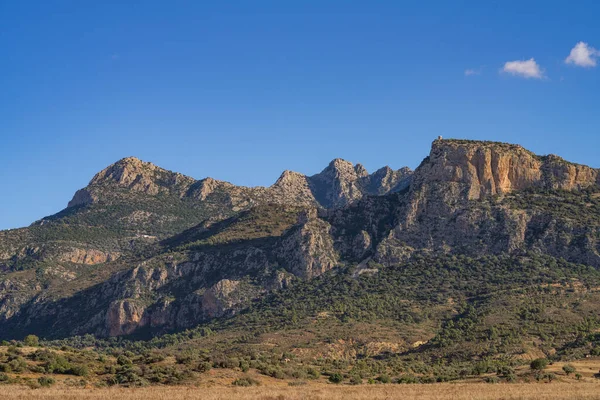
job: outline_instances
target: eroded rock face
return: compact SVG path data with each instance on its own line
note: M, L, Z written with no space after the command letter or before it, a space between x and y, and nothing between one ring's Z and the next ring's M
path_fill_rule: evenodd
M475 200L486 196L503 194L534 187L544 187L568 190L583 189L598 183L598 170L585 166L568 163L556 156L539 157L518 145L494 143L437 140L433 144L429 158L415 175L415 187L425 184L434 185L440 183L451 187L455 184L459 184L458 191L461 196L469 200Z
M407 197L406 205L397 225L378 248L377 260L389 263L405 259L415 250L424 249L445 252L458 252L474 254L513 252L535 249L557 256L569 255L568 259L584 259L593 265L600 265L597 241L594 237L594 228L573 225L565 221L546 221L552 214L533 210L514 209L503 201L508 194L533 188L571 190L579 190L598 185L599 174L598 170L585 166L568 163L555 156L539 157L519 146L499 143L440 140L434 142L430 155L415 172ZM588 243L587 250L559 238L587 237Z
M119 336L131 334L137 329L146 325L147 320L144 316L145 307L139 305L136 301L128 299L123 300L118 300L111 303L106 315L106 324L109 336Z
M95 265L116 260L120 257L120 253L114 252L105 252L93 249L87 249L73 248L70 250L63 253L58 257L58 261L76 263L74 264Z
M278 256L282 261L288 271L299 277L309 279L320 275L336 266L338 261L338 256L334 248L333 240L330 234L331 226L326 222L317 218L311 218L301 225L293 229L291 233L282 240L276 251Z

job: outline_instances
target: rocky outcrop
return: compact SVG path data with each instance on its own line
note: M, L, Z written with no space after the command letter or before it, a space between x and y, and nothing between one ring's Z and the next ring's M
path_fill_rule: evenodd
M556 156L540 157L518 145L490 142L475 142L452 140L437 140L433 143L430 155L415 174L415 191L424 185L442 184L451 189L455 187L460 199L476 200L491 195L499 195L534 187L542 187L567 190L583 189L599 183L599 171L586 166L569 163Z
M276 253L282 264L289 271L298 277L309 279L320 275L336 266L338 262L338 256L334 248L333 240L330 233L331 227L328 223L318 218L313 217L294 229L287 235L283 239L277 248Z
M199 202L217 202L223 206L228 206L235 211L247 209L257 204L272 203L292 205L319 206L326 208L340 207L357 200L366 195L381 195L404 188L412 172L407 167L395 172L386 166L370 176L361 164L356 165L341 159L335 159L320 173L309 177L296 172L285 171L271 187L245 187L209 178L198 180L166 170L133 157L129 157L119 161L96 174L87 187L76 192L68 207L80 206L105 201L113 201L120 195L118 190L127 190L128 192L152 196L167 194L182 198L194 199Z
M118 300L111 303L106 314L106 328L107 326L109 336L119 336L131 334L137 329L146 325L147 323L147 319L144 315L145 307L138 305L135 300L126 299L124 300Z
M78 191L68 205L68 207L93 203L97 202L105 196L107 187L113 186L134 192L149 195L157 195L163 193L175 194L181 196L195 181L194 179L183 175L160 168L151 163L142 161L134 157L129 157L123 159L112 165L106 168L94 176L87 187Z
M598 244L593 232L595 228L557 220L552 210L516 209L510 203L508 195L526 190L557 190L576 191L598 186L599 171L589 167L569 163L555 156L539 157L517 145L489 142L477 142L450 140L436 140L430 154L414 173L403 210L396 226L378 248L377 260L390 263L405 259L415 250L424 249L436 251L478 254L526 251L532 249L561 257L567 255L571 261L585 260L592 265L600 265L598 254ZM565 241L564 237L576 238L582 236L588 238L588 249L575 256L575 252L582 252L581 246L572 246L569 240ZM553 226L546 218L555 218Z
M117 252L105 252L93 249L87 249L73 248L63 253L58 257L58 261L65 262L69 262L77 264L94 265L117 260L121 254Z

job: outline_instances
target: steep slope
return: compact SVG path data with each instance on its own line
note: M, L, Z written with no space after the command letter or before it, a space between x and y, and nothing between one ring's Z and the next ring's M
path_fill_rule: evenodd
M161 168L133 157L127 157L96 174L87 186L76 193L65 210L36 222L27 228L0 232L0 278L3 286L0 290L0 320L11 316L25 303L53 288L66 286L78 291L101 282L115 272L132 267L138 260L158 255L161 251L160 241L202 223L207 225L262 204L275 204L312 207L324 207L342 205L371 193L386 193L395 189L395 185L410 180L410 172L407 168L397 172L387 169L385 174L375 173L373 179L360 167L361 175L342 176L337 172L336 165L354 166L338 159L321 173L311 177L286 171L275 184L268 188L246 188L210 178L198 180ZM337 199L320 203L317 199Z

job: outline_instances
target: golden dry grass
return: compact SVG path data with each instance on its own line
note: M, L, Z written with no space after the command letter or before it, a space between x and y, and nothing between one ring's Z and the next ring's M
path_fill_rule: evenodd
M41 389L33 390L22 387L0 387L0 399L45 400L97 400L101 399L124 400L215 400L219 399L234 400L369 400L414 399L432 400L443 399L469 400L506 399L564 399L577 400L600 399L600 382L586 382L568 383L560 382L548 384L529 383L517 384L492 384L474 383L419 385L365 385L356 387L325 385L298 387L256 387L246 388L224 387L203 388L185 387L158 387L131 389L118 388L100 389Z

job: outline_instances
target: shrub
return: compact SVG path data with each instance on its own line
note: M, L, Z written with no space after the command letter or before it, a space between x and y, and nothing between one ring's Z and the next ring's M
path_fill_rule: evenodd
M25 371L26 368L27 370L27 365L26 360L19 356L8 363L9 366L11 371L18 373Z
M309 379L316 379L320 378L321 374L317 369L311 367L307 369L307 374Z
M385 375L381 375L378 377L377 378L378 381L385 384L391 383L391 378L387 375L383 374Z
M37 336L33 335L28 335L24 338L23 342L26 346L35 347L37 347L39 344L39 339Z
M547 366L549 361L545 358L539 358L534 360L530 363L530 367L532 370L539 371L544 370Z
M205 362L200 362L196 368L196 371L199 372L204 373L210 371L210 370L212 367L212 363L207 361L203 361Z
M238 386L247 387L252 386L256 386L260 385L260 382L250 377L245 377L234 380L231 385Z
M343 380L343 376L339 373L334 373L329 376L329 381L333 383L338 384L342 382Z
M88 376L89 372L88 366L84 365L75 365L73 366L72 366L69 372L74 375L83 377Z
M349 383L353 385L358 385L362 384L362 379L360 376L356 375L352 375L349 380Z
M45 368L48 373L56 373L63 374L67 373L71 370L72 366L66 358L62 356L50 353L49 360L45 363Z
M562 370L566 373L567 376L571 374L572 373L576 372L576 368L573 366L569 364L562 366Z
M240 367L243 373L244 372L248 372L249 368L250 370L250 365L248 361L242 360L244 361L240 361Z
M131 365L133 364L130 358L124 355L120 355L117 359L117 364L122 366Z
M42 376L38 378L38 382L40 386L45 387L49 387L55 383L55 379L51 377L47 376Z
M485 382L489 383L493 383L493 384L501 382L500 381L500 379L496 376L485 377Z

